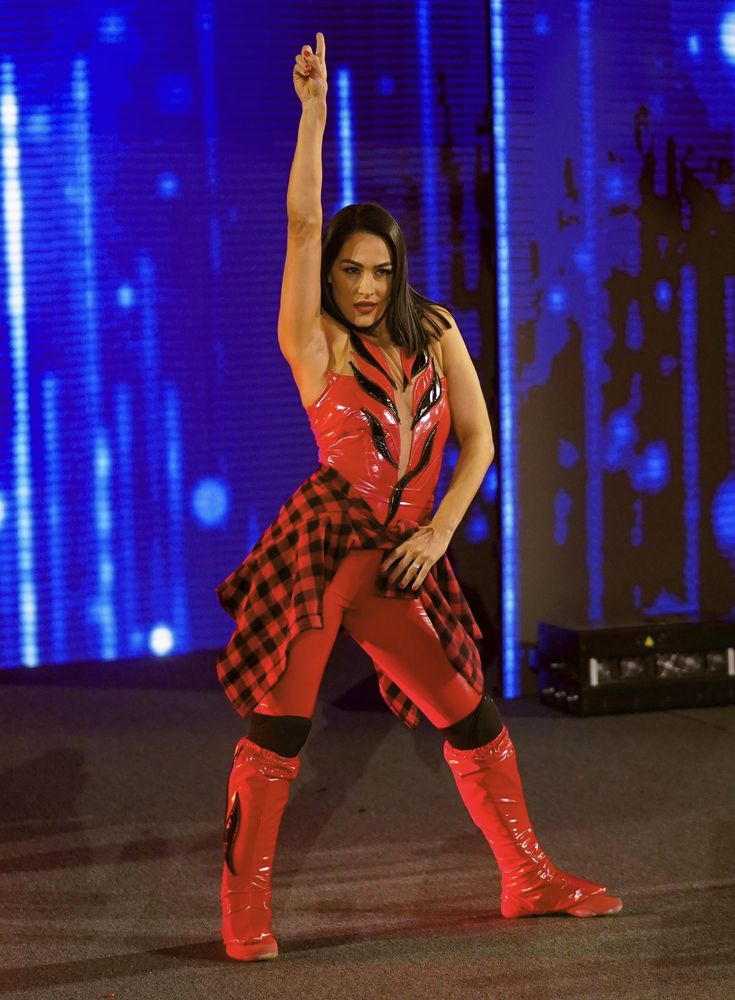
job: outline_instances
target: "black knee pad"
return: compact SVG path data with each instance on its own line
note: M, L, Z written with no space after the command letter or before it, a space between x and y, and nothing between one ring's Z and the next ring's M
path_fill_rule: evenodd
M255 712L251 717L248 738L262 748L270 750L284 757L294 757L300 752L308 737L312 724L312 720L306 717L294 716L273 716Z
M475 749L490 742L499 735L503 727L503 723L495 704L487 695L484 695L478 705L468 716L449 727L440 730L453 748L461 750Z

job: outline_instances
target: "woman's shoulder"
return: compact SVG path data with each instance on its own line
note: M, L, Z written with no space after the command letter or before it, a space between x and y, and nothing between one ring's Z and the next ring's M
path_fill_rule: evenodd
M432 334L432 342L441 343L441 337L446 330L450 328L454 321L451 313L448 308L437 303L432 303L431 307L424 310L422 317L422 325L426 332ZM437 325L442 334L437 336Z
M441 304L437 303L432 303L431 309L438 313L444 318L450 322L452 321L452 315L449 309L445 306Z

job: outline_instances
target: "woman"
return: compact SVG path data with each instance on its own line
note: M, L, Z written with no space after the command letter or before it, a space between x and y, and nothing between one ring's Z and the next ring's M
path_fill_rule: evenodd
M539 847L526 810L512 743L492 699L485 695L476 639L482 638L445 554L452 535L483 480L494 454L492 431L477 374L450 311L418 294L408 283L405 247L399 226L387 211L373 203L345 206L321 233L321 145L326 119L327 74L324 35L318 32L316 54L306 45L295 58L294 85L303 107L288 193L288 238L278 330L280 348L290 365L319 450L319 467L293 494L241 565L217 587L218 600L238 624L217 663L220 680L237 711L251 718L248 734L238 742L229 779L221 894L223 938L228 956L246 961L276 957L278 950L271 929L271 872L280 822L309 731L323 671L339 629L344 627L372 657L385 701L408 726L416 726L420 710L445 737L444 755L473 821L487 838L502 874L501 911L506 918L559 912L588 917L618 912L623 903L599 885L558 870ZM447 493L432 517L435 490L450 419L460 443L460 456Z

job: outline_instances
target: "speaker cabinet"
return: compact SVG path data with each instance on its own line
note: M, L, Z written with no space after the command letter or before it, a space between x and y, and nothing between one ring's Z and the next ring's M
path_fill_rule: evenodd
M585 715L731 704L735 703L735 619L667 617L613 626L565 625L543 622L538 624L536 659L539 698L545 703L566 712Z

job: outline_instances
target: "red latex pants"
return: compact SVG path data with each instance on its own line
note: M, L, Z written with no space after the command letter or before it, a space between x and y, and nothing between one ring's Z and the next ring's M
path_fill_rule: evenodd
M456 670L446 656L440 641L418 599L385 598L375 595L375 583L381 561L387 556L384 550L351 549L342 561L323 595L323 628L303 631L290 645L284 674L259 705L257 712L270 715L312 716L325 667L341 624L365 651L415 704L435 727L445 728L466 717L476 708L481 697Z

